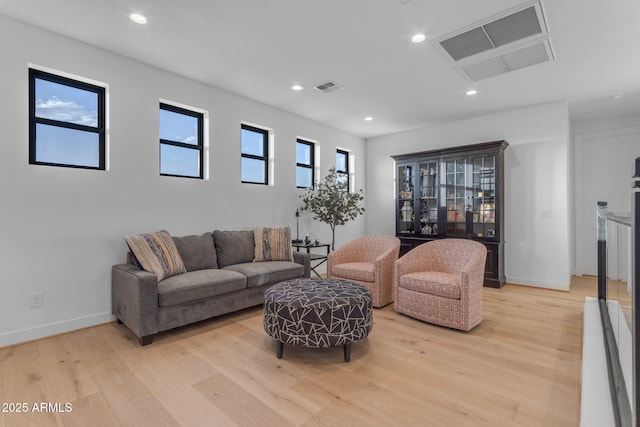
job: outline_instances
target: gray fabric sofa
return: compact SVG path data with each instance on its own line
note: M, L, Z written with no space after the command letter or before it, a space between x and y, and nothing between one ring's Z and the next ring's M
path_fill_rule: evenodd
M310 255L302 252L293 252L294 261L274 261L254 262L254 242L253 231L216 231L193 236L172 237L188 272L158 280L156 275L139 268L129 252L127 263L112 266L112 312L119 323L123 323L136 335L143 346L151 343L156 333L264 303L264 291L276 283L287 280L310 277Z

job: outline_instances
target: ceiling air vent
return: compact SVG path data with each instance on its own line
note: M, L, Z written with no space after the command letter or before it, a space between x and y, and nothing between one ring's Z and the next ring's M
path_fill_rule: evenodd
M551 61L554 57L549 40L549 36L540 1L528 3L517 8L447 36L436 42L470 80L476 81L537 64L542 62Z
M336 83L332 81L328 81L326 82L315 86L315 89L327 93L333 92L338 90L343 89L343 87Z

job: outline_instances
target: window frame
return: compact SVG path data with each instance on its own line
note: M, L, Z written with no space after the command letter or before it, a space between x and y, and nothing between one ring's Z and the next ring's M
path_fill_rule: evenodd
M302 167L311 170L311 187L299 186L297 180L297 172L296 175L296 188L304 189L311 188L315 187L314 177L315 165L315 143L313 142L298 138L296 140L296 167ZM301 144L309 146L310 154L310 162L309 164L297 162L297 152L298 144Z
M241 138L240 142L241 164L240 172L241 176L241 183L264 185L269 185L268 176L269 178L269 130L249 125L243 123L241 126ZM264 178L263 182L253 181L246 181L242 179L242 158L257 160L264 162ZM261 134L263 138L263 156L254 155L242 152L242 130L244 130Z
M101 86L34 68L29 68L29 164L95 170L106 170L106 88ZM36 83L38 79L94 93L97 95L97 117L98 123L96 127L61 121L36 116ZM94 166L40 161L36 160L37 148L37 139L36 128L38 124L91 133L98 135L98 166Z
M164 176L197 179L203 179L204 175L204 114L200 112L181 107L164 102L159 102L159 111L162 110L197 118L197 137L198 143L197 145L185 143L184 142L164 139L159 137L159 170L160 176ZM162 173L161 169L162 163L161 150L163 144L168 145L195 150L198 150L199 158L199 175L197 176ZM158 121L158 130L161 124Z
M343 191L350 192L350 184L349 161L349 152L345 150L337 149L336 152L336 173L337 177L341 175L346 175L346 180L347 186L346 190L341 190ZM345 158L345 170L338 170L338 165L337 156L342 154Z

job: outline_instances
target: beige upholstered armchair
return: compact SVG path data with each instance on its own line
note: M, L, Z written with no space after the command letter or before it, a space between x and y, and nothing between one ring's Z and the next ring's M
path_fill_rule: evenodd
M327 277L347 279L362 284L372 292L372 306L381 307L393 301L392 292L392 285L394 264L398 257L400 245L400 241L396 236L376 235L357 239L343 246L328 255Z
M467 331L478 325L482 320L482 296L486 254L485 246L475 241L463 239L443 239L425 243L409 251L395 263L393 286L395 311L430 323Z

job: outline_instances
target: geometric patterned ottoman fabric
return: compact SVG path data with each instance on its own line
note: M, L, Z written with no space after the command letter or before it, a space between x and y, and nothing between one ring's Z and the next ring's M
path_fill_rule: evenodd
M359 340L367 336L372 328L372 296L368 289L359 284L340 279L320 278L316 279L295 279L276 284L265 292L264 315L264 328L267 334L282 343L315 348L337 346L345 346L345 360L351 342Z

